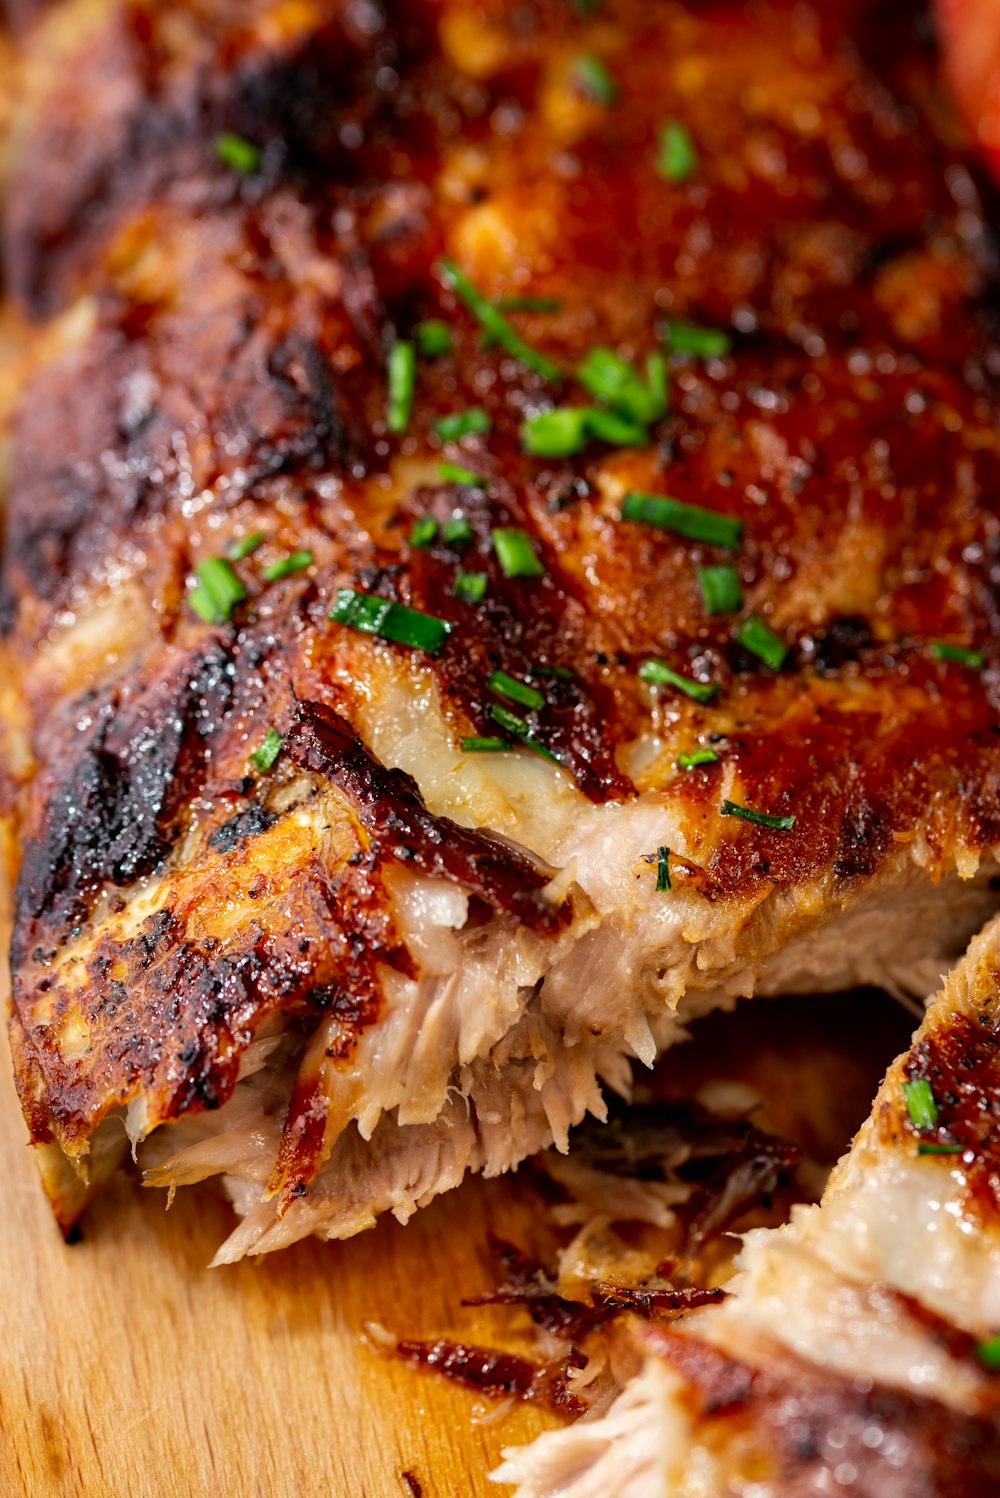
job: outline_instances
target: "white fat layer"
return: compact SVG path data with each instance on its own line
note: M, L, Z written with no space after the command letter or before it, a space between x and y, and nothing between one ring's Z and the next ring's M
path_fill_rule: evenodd
M906 1296L978 1339L994 1334L1000 1322L1000 1211L969 1189L959 1157L919 1155L913 1131L901 1125L904 1056L889 1070L868 1121L833 1174L819 1206L797 1208L790 1223L778 1229L760 1229L746 1235L728 1300L685 1318L684 1331L759 1369L791 1353L804 1364L850 1380L870 1380L874 1369L880 1382L975 1415L993 1407L992 1379L972 1359L953 1356L935 1330L908 1308ZM649 1451L657 1439L673 1441L687 1405L680 1381L655 1382L653 1358L600 1420L541 1437L522 1452L509 1453L496 1478L518 1485L516 1498L592 1498L663 1498L728 1491L725 1472L703 1480L707 1458L693 1431L680 1439L688 1451L683 1476L673 1479L632 1458L631 1453ZM958 1021L973 1017L995 1027L1000 1016L1000 999L995 976L1000 964L1000 923L997 917L977 939L931 1003L916 1038L939 1036ZM984 1078L983 1103L993 1102Z

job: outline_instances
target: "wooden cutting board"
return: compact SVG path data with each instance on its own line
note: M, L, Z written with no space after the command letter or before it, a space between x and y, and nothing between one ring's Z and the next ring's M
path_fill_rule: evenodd
M203 1495L279 1498L478 1498L501 1492L487 1480L503 1446L528 1440L552 1419L537 1409L519 1407L501 1423L476 1423L476 1396L369 1350L360 1335L368 1317L410 1337L449 1335L517 1348L529 1346L509 1312L460 1309L459 1300L493 1286L486 1234L491 1230L530 1247L538 1244L540 1201L530 1177L468 1182L402 1226L390 1220L347 1244L304 1243L271 1257L209 1272L205 1266L231 1224L231 1212L211 1187L181 1191L168 1213L163 1192L145 1190L125 1174L116 1179L86 1215L82 1241L67 1248L52 1223L27 1147L3 1045L0 1066L0 1271L4 1288L0 1400L0 1493L5 1498L167 1498ZM762 1002L708 1022L696 1044L672 1052L662 1074L668 1086L693 1088L709 1075L749 1077L767 1094L774 1123L803 1139L813 1153L835 1154L864 1115L885 1063L905 1041L913 1021L888 1003L866 997Z

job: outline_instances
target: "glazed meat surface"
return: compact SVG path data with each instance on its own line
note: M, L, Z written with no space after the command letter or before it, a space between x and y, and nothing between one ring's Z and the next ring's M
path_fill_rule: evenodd
M472 1169L502 1171L566 1131L700 1011L745 994L869 981L922 994L995 902L988 886L1000 837L998 405L993 251L979 190L940 93L926 36L908 5L545 3L71 3L21 15L5 194L6 313L18 360L1 388L7 491L2 585L3 813L15 882L11 1037L20 1095L48 1191L65 1226L127 1145L144 1139L149 1181L167 1186L221 1174L243 1219L223 1257L356 1230L388 1208L403 1216Z

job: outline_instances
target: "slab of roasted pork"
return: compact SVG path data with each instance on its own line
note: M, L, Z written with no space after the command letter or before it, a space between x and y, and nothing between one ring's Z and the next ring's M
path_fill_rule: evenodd
M403 1217L472 1170L499 1173L566 1132L700 1012L750 994L872 983L922 995L989 912L1000 828L998 409L993 242L965 145L943 102L928 34L910 4L731 4L313 0L236 3L73 0L19 7L5 166L2 413L6 527L0 593L3 836L15 878L11 1038L20 1094L49 1195L65 1227L131 1142L156 1185L221 1175L242 1219L221 1258L359 1230L386 1209Z
M851 1150L833 1173L820 1205L796 1208L788 1225L747 1234L728 1299L670 1329L642 1325L631 1332L637 1371L605 1416L540 1438L534 1446L510 1453L499 1477L517 1485L517 1498L688 1498L731 1495L775 1498L840 1491L861 1498L986 1498L1000 1487L1000 919L979 936L930 1006L909 1050L894 1063Z

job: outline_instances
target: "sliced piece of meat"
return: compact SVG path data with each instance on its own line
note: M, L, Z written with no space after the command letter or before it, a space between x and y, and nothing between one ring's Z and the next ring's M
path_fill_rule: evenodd
M917 1498L1000 1492L1000 918L979 935L932 1003L910 1049L891 1066L868 1119L816 1206L798 1206L788 1226L748 1233L724 1303L693 1314L670 1331L649 1326L634 1333L642 1364L605 1418L546 1435L508 1458L498 1477L517 1486L518 1497L675 1498L679 1495L740 1493L755 1482L777 1498L840 1488L855 1494Z
M224 1257L407 1212L472 1169L499 1172L567 1131L700 1012L752 993L870 981L919 992L991 910L1000 833L998 417L992 240L968 163L941 131L933 59L908 5L609 5L587 20L561 0L215 5L106 0L88 7L28 6L21 24L3 218L7 318L18 331L17 401L0 400L8 490L0 590L0 807L15 889L11 1039L24 1114L61 1222L70 1223L128 1138L150 1141L150 1179L164 1184L221 1172L244 1219ZM444 320L446 351L416 354L410 414L407 354ZM571 451L547 453L537 416L575 430ZM476 298L536 298L498 314ZM467 434L437 424L474 409Z

